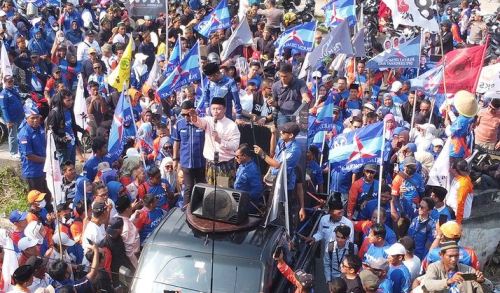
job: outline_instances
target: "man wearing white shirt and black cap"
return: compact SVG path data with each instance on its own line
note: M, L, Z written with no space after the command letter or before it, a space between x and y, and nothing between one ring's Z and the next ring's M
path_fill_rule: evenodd
M198 117L197 113L195 109L191 109L190 114L192 124L205 131L205 140L204 144L203 155L207 161L206 172L206 179L209 184L215 184L215 173L217 176L217 184L226 187L232 187L235 179L236 172L235 155L240 143L240 132L235 122L225 116L226 110L226 101L224 98L214 97L211 102L210 109L211 116L203 117ZM228 182L219 181L221 178L225 178Z

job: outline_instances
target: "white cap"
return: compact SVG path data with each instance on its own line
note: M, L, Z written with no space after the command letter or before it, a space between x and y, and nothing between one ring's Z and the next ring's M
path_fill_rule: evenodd
M375 108L372 103L366 103L362 106L365 108L367 108L373 111L375 111Z
M320 71L314 71L312 74L312 78L321 78L322 76L322 75Z
M387 254L392 256L395 255L404 255L406 254L406 250L404 246L400 243L395 243L392 245L387 249L385 251Z
M148 57L148 56L142 53L136 53L135 55L135 59L142 61L145 61Z
M75 241L71 239L70 238L66 233L62 232L60 233L61 245L69 247L75 245ZM55 245L59 245L59 235L58 233L54 233L54 234L52 237L52 239Z
M36 221L32 221L25 227L24 232L25 236L30 238L36 240L38 244L42 244L44 239L40 232L43 227L42 223Z
M130 147L132 148L127 149L126 153L126 157L140 157L140 155L136 148Z
M432 140L432 145L435 146L444 146L444 143L442 139L436 138Z
M327 74L323 76L322 79L322 83L325 83L333 81L333 76L331 74Z
M37 246L38 242L36 239L34 239L27 237L22 237L18 242L18 249L21 251L23 251L31 247Z
M396 92L399 91L402 87L402 83L400 81L396 81L392 83L390 91L392 92Z

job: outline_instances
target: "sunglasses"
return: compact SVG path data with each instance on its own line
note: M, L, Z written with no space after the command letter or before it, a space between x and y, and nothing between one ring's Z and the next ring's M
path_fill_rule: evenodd
M369 170L365 170L365 173L371 174L375 174L375 171Z
M181 113L180 115L183 117L185 117L189 116L189 113Z

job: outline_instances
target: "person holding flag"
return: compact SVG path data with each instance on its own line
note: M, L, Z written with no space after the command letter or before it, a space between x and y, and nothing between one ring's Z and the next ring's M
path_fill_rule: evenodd
M77 124L75 119L75 115L72 109L74 102L72 94L69 90L64 89L59 95L59 98L55 99L54 107L49 113L47 120L47 127L53 131L56 145L56 150L59 162L63 163L69 161L75 164L76 156L76 147L80 144L77 136L77 132L84 134L86 131Z
M268 156L260 146L254 144L254 152L270 166L270 173L273 177L277 175L282 163L283 157L282 153L285 152L287 171L287 184L289 208L291 221L291 227L296 227L298 223L297 214L301 220L305 219L304 198L302 192L294 192L298 181L298 177L303 175L297 172L302 150L297 143L296 138L300 131L298 124L294 122L289 122L284 124L279 128L281 137L277 144L277 149L274 157Z

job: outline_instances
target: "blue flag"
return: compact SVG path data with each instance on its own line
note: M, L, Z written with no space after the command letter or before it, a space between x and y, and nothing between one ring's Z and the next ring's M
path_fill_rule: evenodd
M413 39L401 44L396 47L392 47L388 49L374 57L366 63L366 67L370 69L391 68L416 68L419 66L420 46L420 36L418 36Z
M337 25L342 21L346 20L351 27L355 25L357 21L356 17L355 6L355 0L332 0L322 7L325 12L325 25L328 27L333 27Z
M227 3L227 0L222 0L209 14L204 17L202 21L201 21L193 28L200 34L206 38L208 38L212 32L230 27L231 23L230 20L231 20L229 11Z
M356 171L366 164L380 164L381 150L384 141L383 134L383 122L378 122L359 129L355 131L338 135L333 142L333 147L329 153L329 160L333 168L337 170L350 171Z
M301 24L288 29L279 36L275 43L275 45L281 53L284 48L290 48L295 49L299 51L303 51L308 52L312 51L314 43L314 36L316 29L316 24L318 24L314 21Z
M161 98L165 98L169 96L174 91L179 88L192 82L192 81L201 79L201 75L199 61L199 46L197 42L186 55L181 62L169 75L158 89L157 91Z
M179 37L176 42L172 50L172 52L168 60L167 67L165 71L163 72L163 76L167 77L176 67L180 65L181 61L181 50L180 37Z
M323 135L327 132L332 130L334 126L333 123L333 115L334 103L333 96L329 95L323 105L323 106L317 116L309 115L308 122L308 141L314 143L322 143L323 139Z
M135 123L130 105L129 100L125 95L125 91L122 92L115 109L111 128L109 136L108 145L108 153L113 157L117 157L121 155L124 146L126 141L125 128L131 125L131 123Z

